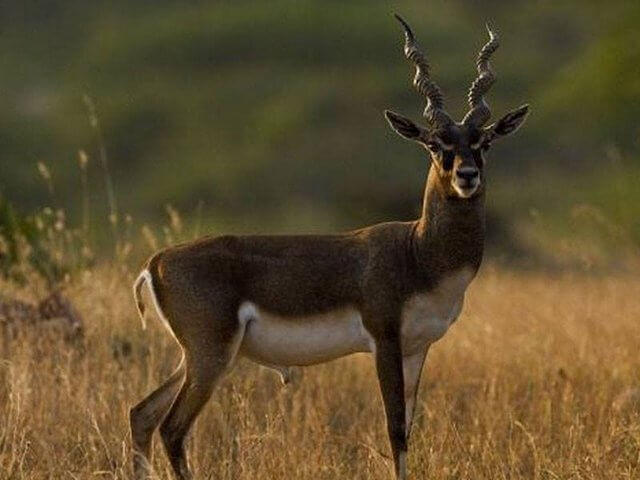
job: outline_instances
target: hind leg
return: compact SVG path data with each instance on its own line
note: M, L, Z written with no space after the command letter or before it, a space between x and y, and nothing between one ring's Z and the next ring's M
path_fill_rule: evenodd
M153 433L162 420L169 411L175 399L184 380L186 370L183 356L178 367L164 383L130 410L130 426L132 447L134 478L140 480L147 478L151 475L150 458Z
M233 331L225 333L215 332L207 335L203 332L199 337L196 345L190 345L187 349L187 369L185 381L171 409L160 427L160 431L165 448L176 477L180 480L187 480L192 478L188 464L184 444L185 438L193 422L211 395L213 390L218 382L230 369L237 354L245 328L239 327Z

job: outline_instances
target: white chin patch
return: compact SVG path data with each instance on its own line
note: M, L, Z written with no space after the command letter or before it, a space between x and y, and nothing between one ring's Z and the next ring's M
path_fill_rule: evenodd
M479 186L479 180L474 180L471 185L464 186L464 187L460 186L456 181L452 182L453 188L458 194L461 198L469 198L475 193Z

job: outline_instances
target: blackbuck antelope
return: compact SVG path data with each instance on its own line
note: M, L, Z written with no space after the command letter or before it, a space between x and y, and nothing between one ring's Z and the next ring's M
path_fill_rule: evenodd
M488 61L498 46L498 37L489 29L489 42L481 49L477 61L478 75L467 93L470 110L459 124L445 110L442 92L430 76L430 68L408 24L397 15L405 30L405 55L417 70L413 84L426 101L424 126L388 110L384 115L396 133L425 147L431 160L420 218L414 221L384 223L341 234L278 236L230 236L210 237L169 248L152 256L133 286L140 315L145 315L140 290L147 284L157 313L183 348L183 359L173 375L129 412L136 478L143 478L151 472L149 460L153 431L158 427L177 479L192 479L185 453L184 441L188 430L219 381L240 355L284 373L291 366L313 365L357 352L373 353L385 410L396 476L405 480L407 447L422 367L430 345L441 338L462 310L465 291L481 264L484 239L485 155L492 141L515 131L527 117L528 107L523 105L487 127L491 112L484 97L496 79Z

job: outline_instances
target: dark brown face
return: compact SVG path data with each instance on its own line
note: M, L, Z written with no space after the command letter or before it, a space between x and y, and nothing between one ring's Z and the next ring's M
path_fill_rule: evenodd
M528 106L525 105L509 113L493 124L479 128L472 124L468 125L464 123L452 123L433 130L418 124L403 116L390 111L385 111L385 115L392 129L402 137L415 141L427 149L444 188L449 196L454 196L464 199L471 198L483 192L484 188L484 179L483 175L486 153L494 139L514 133L522 124L528 113Z
M444 129L431 133L423 144L430 154L434 166L441 180L441 184L450 196L456 196L462 198L469 198L483 191L483 181L484 153L489 147L489 143L483 131L476 128L459 124L452 124Z

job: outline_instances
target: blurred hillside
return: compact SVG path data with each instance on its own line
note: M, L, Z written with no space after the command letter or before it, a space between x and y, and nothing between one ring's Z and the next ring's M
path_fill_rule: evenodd
M206 231L314 231L350 228L377 221L414 218L418 211L427 163L423 152L392 134L381 114L388 107L418 119L424 105L409 85L412 72L402 55L402 32L389 13L399 11L411 22L434 67L434 75L447 95L449 111L459 118L465 113L466 90L473 77L475 55L485 40L484 22L489 20L503 40L492 64L499 76L490 98L495 117L527 101L533 108L525 129L495 147L489 167L492 244L514 250L514 243L551 250L556 256L575 248L587 234L598 248L624 243L640 244L640 204L637 118L640 113L640 3L627 1L593 2L472 2L460 0L420 2L260 1L227 2L127 1L63 2L57 1L0 2L0 191L24 212L52 202L80 218L80 179L77 151L88 152L91 218L107 217L107 200L99 157L99 142L89 120L83 94L95 102L121 212L131 213L136 220L160 222L169 203L189 217L201 210ZM53 176L53 193L45 187L35 166L44 161Z

